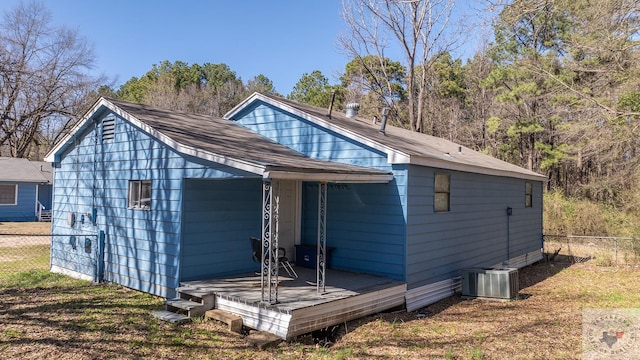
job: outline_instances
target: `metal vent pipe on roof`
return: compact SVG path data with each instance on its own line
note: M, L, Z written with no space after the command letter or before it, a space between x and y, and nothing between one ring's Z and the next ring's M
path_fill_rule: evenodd
M355 118L358 114L360 108L360 104L358 103L347 103L345 107L345 113L348 118Z
M331 119L332 111L335 99L336 92L334 91L336 90L332 90L331 93L331 97L327 116L328 114L329 119Z
M385 135L385 131L387 119L389 112L390 109L388 107L384 107L382 111L382 115L381 126L379 132L384 135Z

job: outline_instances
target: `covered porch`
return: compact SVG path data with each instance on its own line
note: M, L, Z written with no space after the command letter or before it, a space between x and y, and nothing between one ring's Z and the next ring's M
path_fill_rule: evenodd
M316 228L315 235L306 230L307 238L313 236L314 240L311 244L316 246L315 257L310 260L315 266L315 276L307 277L306 284L315 286L316 296L321 297L327 294L326 285L329 249L327 243L328 184L374 184L387 183L394 178L391 174L373 170L355 173L339 171L333 172L329 168L321 171L311 171L307 169L271 169L263 174L261 230L261 251L260 278L261 302L267 304L277 304L282 302L278 289L281 285L278 249L286 249L283 245L289 248L292 255L291 245L301 245L301 217L300 210L302 206L299 194L291 194L290 190L282 191L283 185L294 181L298 183L305 181L317 184L317 206L316 213L317 221L313 221Z
M278 301L274 303L264 302L260 290L263 284L261 276L254 273L248 273L220 278L182 282L178 291L188 293L213 294L214 298L213 307L242 317L244 325L251 328L272 333L284 339L288 339L333 325L404 305L406 286L404 282L368 275L327 269L324 291L319 293L314 283L317 276L315 269L296 266L295 269L299 277L278 276L277 296Z
M188 259L202 259L196 268L195 261L184 262L183 274L177 290L179 298L204 303L197 298L208 297L209 308L215 308L242 317L244 326L274 334L285 339L404 305L406 288L405 282L363 271L342 271L328 265L330 249L345 253L354 252L340 241L327 242L327 219L330 188L347 203L352 203L356 190L349 185L383 186L393 179L392 174L376 170L354 172L346 171L285 169L265 171L262 179L239 180L187 181L187 200L195 200L193 208L186 207L185 235L197 228L201 237L185 236L183 243L183 254L198 254ZM285 248L288 260L293 263L297 278L282 268L278 254L278 248ZM309 252L307 267L295 265L297 245L304 245ZM258 263L251 261L249 243L250 236L260 240L257 259L263 259ZM219 272L188 278L186 269L214 269ZM382 270L382 265L377 264L375 255L369 255L373 258L358 258L370 267ZM330 239L337 234L341 231L329 229ZM379 193L379 188L367 188L369 193ZM207 246L216 250L205 257ZM358 249L367 253L367 247ZM259 190L262 196L256 200Z

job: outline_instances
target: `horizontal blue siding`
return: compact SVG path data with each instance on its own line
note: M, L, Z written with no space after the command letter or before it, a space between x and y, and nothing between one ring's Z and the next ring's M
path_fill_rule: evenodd
M328 187L326 230L327 246L332 248L330 263L332 268L381 276L404 281L405 275L405 225L406 204L405 187L406 175L402 165L394 168L395 180L388 184L341 184ZM303 189L302 240L303 244L315 245L317 241L317 209L318 185L305 182Z
M97 245L96 241L97 237L92 236L86 237L78 235L79 236L56 236L52 237L51 248L51 265L61 266L69 270L89 276L94 279L97 268L97 259L96 255ZM90 248L85 248L85 238L90 242Z
M392 165L388 164L386 154L334 132L268 104L257 102L243 111L234 121L239 124L257 133L303 154L311 158L338 162L390 171Z
M52 227L55 234L87 234L96 235L102 229L105 233L104 266L104 279L143 291L166 297L173 296L180 279L182 223L182 204L183 182L185 178L230 178L255 177L255 175L178 153L129 123L111 113L106 113L95 119L95 124L77 136L72 145L60 156L60 162L55 165L54 197ZM152 180L152 201L150 210L127 209L129 180ZM100 134L99 124L104 117L116 118L114 139L103 143ZM73 263L74 253L62 255L58 252L52 253L52 264L81 272L85 271ZM79 220L83 213L86 218L84 223L79 222L72 226L67 225L67 215L74 212ZM95 207L97 211L97 223L91 223L88 216ZM68 247L61 245L60 251L69 251Z
M233 121L259 134L312 158L350 164L393 172L395 180L388 184L330 184L328 191L326 229L327 245L333 248L331 259L331 268L371 274L402 280L405 276L406 202L406 165L389 165L385 153L358 142L273 106L262 102L257 102L246 107ZM305 183L303 187L302 232L302 243L314 245L317 238L317 184Z
M186 180L183 204L184 217L183 225L182 262L181 274L183 280L194 280L252 271L260 266L252 261L250 241L251 236L260 237L261 232L262 186L262 179L234 180Z
M460 270L469 267L487 267L541 248L542 230L542 181L527 181L533 184L533 207L525 208L525 180L444 170L415 166L409 166L409 190L407 240L407 281L409 289L460 275ZM434 176L437 173L451 174L450 212L435 213L433 205L434 193ZM513 215L507 219L507 207L513 208Z
M25 221L36 221L36 213L35 209L36 203L36 193L37 183L31 183L0 182L3 185L18 185L16 205L0 205L0 221L16 221L20 222Z

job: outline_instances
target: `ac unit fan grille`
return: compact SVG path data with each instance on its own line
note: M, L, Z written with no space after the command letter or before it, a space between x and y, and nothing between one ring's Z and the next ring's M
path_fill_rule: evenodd
M518 270L513 268L497 269L472 268L462 270L462 295L466 297L479 297L505 299L513 299L517 297L519 289L518 274Z

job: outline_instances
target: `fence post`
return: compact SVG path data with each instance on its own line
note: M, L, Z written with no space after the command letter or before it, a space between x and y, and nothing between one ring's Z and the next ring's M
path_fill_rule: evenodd
M105 232L101 229L98 234L97 239L96 270L96 275L94 280L97 284L103 280L104 272L104 256L105 236Z
M618 239L614 237L614 246L615 262L617 266L618 264L618 250L617 241Z

